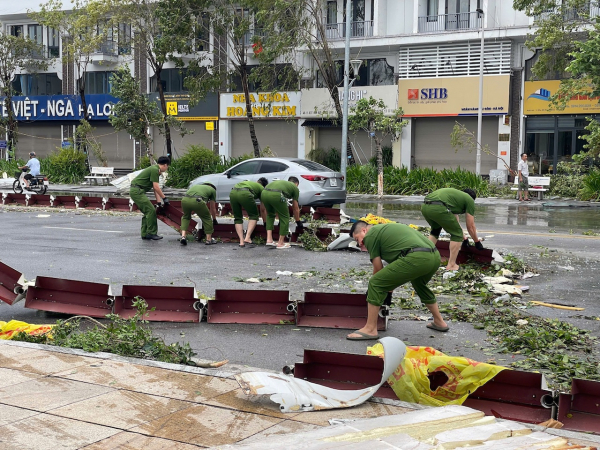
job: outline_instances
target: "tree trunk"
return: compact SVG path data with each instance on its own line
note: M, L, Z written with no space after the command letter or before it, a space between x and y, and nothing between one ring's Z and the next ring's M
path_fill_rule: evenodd
M335 109L339 119L341 125L343 118L343 113L342 108L340 103L339 92L336 87L331 93L332 98L334 102ZM349 134L348 134L346 146L346 150L347 166L354 165L356 160L354 159L350 141Z
M254 156L258 158L260 155L260 146L256 136L253 117L252 112L252 107L250 97L248 82L248 78L246 70L246 65L244 64L240 66L241 82L245 98L246 108L246 116L247 116L251 139L254 151Z
M158 81L157 83L161 108L163 115L163 122L165 137L166 147L167 151L167 155L171 160L172 156L172 143L170 129L169 125L167 121L167 115L166 101L164 96L164 92L162 84L160 81L160 78L162 70L162 66L156 68L155 73Z
M378 176L377 189L378 193L377 194L380 199L383 195L383 170L382 151L381 140L376 138L375 139L376 144L377 160L377 168Z
M8 113L7 128L7 152L8 160L17 159L15 150L14 149L14 145L16 136L17 122L14 117L12 106L12 96L8 94L5 98L5 109Z

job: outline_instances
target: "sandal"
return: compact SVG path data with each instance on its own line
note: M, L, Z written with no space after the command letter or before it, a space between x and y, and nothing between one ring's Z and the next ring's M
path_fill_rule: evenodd
M206 245L213 245L218 243L216 239L212 238L210 241L206 241L205 244Z
M280 249L287 249L291 248L291 245L289 243L285 243L284 245L280 247L278 246L275 248Z
M277 246L277 243L275 242L268 242L264 245L269 246Z

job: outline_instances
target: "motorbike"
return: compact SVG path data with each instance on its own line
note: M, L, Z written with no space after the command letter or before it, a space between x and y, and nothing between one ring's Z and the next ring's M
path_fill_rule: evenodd
M20 171L15 173L15 180L13 183L13 191L18 194L22 193L24 189L30 191L35 192L39 194L45 194L48 188L49 184L48 178L44 175L41 174L36 176L29 180L29 188L26 188L25 180L25 176L28 170L29 169L23 169Z

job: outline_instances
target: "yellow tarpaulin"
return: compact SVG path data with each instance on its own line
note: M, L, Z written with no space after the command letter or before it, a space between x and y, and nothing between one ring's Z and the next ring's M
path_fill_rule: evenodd
M13 338L13 336L20 332L25 332L31 335L43 334L51 330L53 325L38 325L30 324L20 321L12 320L8 322L0 321L0 340L9 340Z
M406 357L387 381L400 400L432 406L459 405L463 403L470 394L506 368L498 366L474 361L467 358L449 356L430 347L407 347ZM381 357L383 353L383 346L378 343L372 347L368 347L367 354ZM429 375L438 380L440 376L445 381L442 385L436 387L432 392Z

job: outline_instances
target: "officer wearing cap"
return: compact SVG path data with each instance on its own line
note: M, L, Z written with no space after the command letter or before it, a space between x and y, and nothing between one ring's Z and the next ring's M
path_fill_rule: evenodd
M205 245L212 245L218 242L211 237L214 230L214 225L218 224L216 217L216 187L210 183L202 183L190 187L182 199L181 203L183 214L181 221L181 237L180 241L181 245L187 245L186 236L192 213L196 213L200 217L206 238Z
M266 246L276 246L277 249L283 249L290 248L290 244L285 242L285 238L288 234L289 230L289 223L290 215L287 201L292 199L292 205L294 217L296 221L297 227L301 229L303 226L300 220L298 199L299 197L299 180L295 177L291 177L287 180L277 180L273 181L266 186L261 195L261 200L267 212L267 220L266 224L267 234ZM273 234L275 215L279 215L279 239L276 244L273 240Z
M257 182L251 181L244 181L236 184L230 192L230 204L233 212L235 228L239 238L239 248L250 248L254 247L252 240L252 234L256 226L259 216L259 210L256 204L256 200L261 200L261 195L265 186L269 183L266 178L262 177ZM243 233L243 209L248 213L249 221L245 240ZM263 210L264 206L261 202L261 213ZM264 216L262 221L266 222Z
M25 165L17 168L22 169L29 169L29 173L24 176L25 183L25 187L28 189L30 185L30 180L41 174L40 173L40 162L36 157L36 153L32 151L29 154L30 159L28 161Z
M130 189L130 196L143 215L141 227L141 238L145 240L161 240L162 236L157 235L158 229L156 210L154 206L147 197L146 192L153 190L156 200L160 204L168 204L169 202L159 185L159 178L160 174L168 170L170 163L170 159L166 156L162 156L157 159L157 164L142 170L140 174L132 181Z

